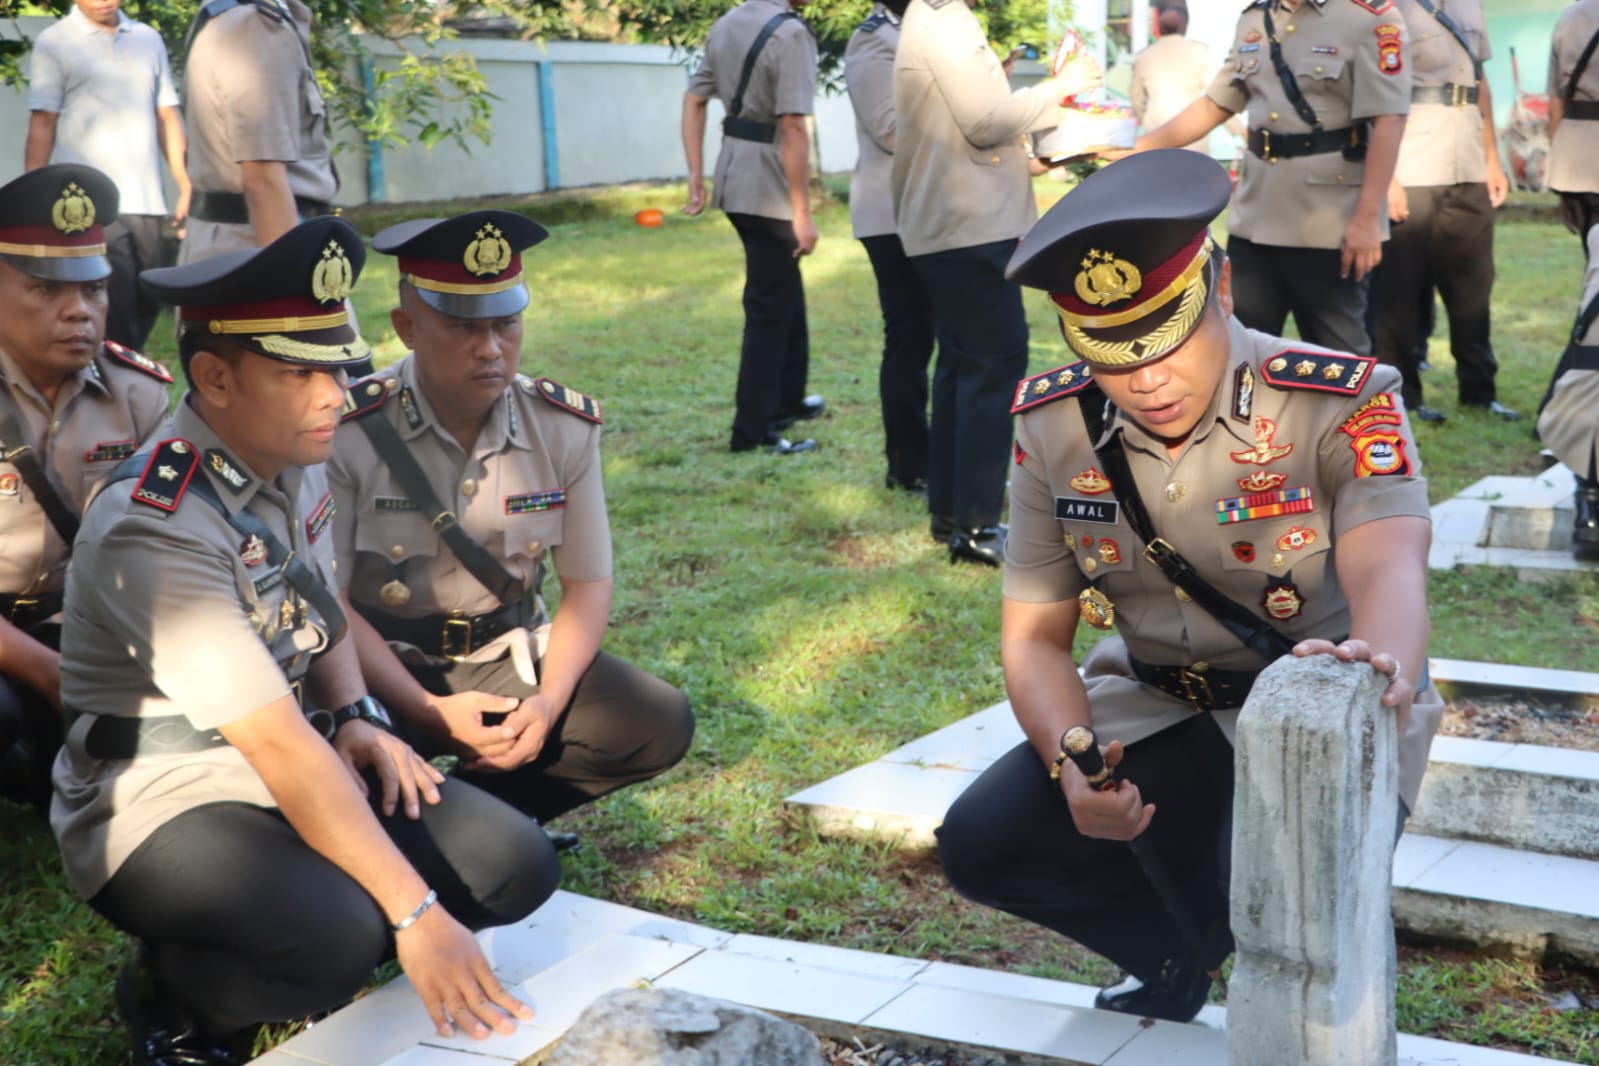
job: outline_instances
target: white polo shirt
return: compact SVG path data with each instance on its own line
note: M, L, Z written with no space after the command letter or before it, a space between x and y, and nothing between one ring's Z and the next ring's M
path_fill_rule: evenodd
M85 164L102 170L118 187L121 214L165 215L166 211L157 134L157 107L177 107L179 102L164 42L154 29L119 12L117 29L112 33L93 23L75 5L69 14L43 32L33 44L28 109L58 114L52 162Z

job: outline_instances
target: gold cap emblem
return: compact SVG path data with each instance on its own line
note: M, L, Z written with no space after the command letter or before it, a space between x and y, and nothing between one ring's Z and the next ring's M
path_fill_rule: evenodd
M474 275L483 276L499 274L508 268L511 262L512 254L509 244L503 237L502 232L492 224L485 224L476 234L476 238L467 246L463 258L464 267Z
M342 247L337 241L330 241L323 251L322 256L314 268L311 280L312 295L320 302L341 302L347 298L353 286L353 268Z
M71 182L64 189L52 208L52 222L56 228L67 235L87 231L95 222L95 205L88 195L76 182Z
M1138 292L1142 285L1142 276L1136 266L1107 252L1091 249L1081 264L1083 270L1076 276L1075 287L1078 297L1085 303L1101 307L1130 298Z
M1079 596L1080 617L1089 625L1098 629L1109 629L1113 627L1115 619L1115 610L1112 601L1101 591L1092 587L1083 589Z

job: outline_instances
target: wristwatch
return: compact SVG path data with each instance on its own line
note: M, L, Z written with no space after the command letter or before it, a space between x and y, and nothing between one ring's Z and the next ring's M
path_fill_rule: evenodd
M384 706L368 694L351 703L337 709L333 713L333 725L335 732L346 723L358 719L363 720L388 732L394 732L392 721Z

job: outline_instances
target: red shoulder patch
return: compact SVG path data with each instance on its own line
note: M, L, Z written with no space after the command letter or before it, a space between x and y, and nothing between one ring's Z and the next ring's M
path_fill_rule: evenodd
M1391 24L1381 24L1374 29L1378 41L1379 67L1385 74L1393 75L1403 71L1403 40L1400 28ZM1354 0L1365 5L1362 0Z
M1084 360L1024 379L1018 384L1010 413L1016 414L1062 397L1075 394L1085 388L1091 381L1090 368Z
M602 422L600 407L597 401L572 389L554 382L546 377L542 377L533 382L522 379L523 390L536 394L553 405L597 424Z
M106 353L118 362L138 370L166 384L171 384L174 380L172 375L165 367L141 353L125 347L114 341L106 340L103 346Z
M341 416L341 423L359 418L380 408L385 400L398 388L398 382L390 378L386 385L384 379L370 378L353 384L349 389Z

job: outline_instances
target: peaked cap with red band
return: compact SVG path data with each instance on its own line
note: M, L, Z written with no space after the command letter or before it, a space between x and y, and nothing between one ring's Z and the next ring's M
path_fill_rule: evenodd
M301 223L264 247L226 252L185 265L142 271L139 281L152 296L178 307L180 335L220 336L254 352L286 362L329 368L359 367L367 362L372 354L352 324L346 301L365 261L363 238L348 221L332 216L323 216Z
M458 318L496 318L519 313L530 303L522 271L521 252L549 237L545 227L515 212L491 209L475 211L445 219L421 219L399 223L378 233L372 242L374 250L397 257L402 280L410 284L424 303L443 314Z
M1206 227L1225 208L1232 190L1225 168L1205 155L1184 149L1158 149L1135 154L1096 171L1060 200L1024 236L1006 269L1008 280L1048 291L1061 322L1063 335L1074 352L1096 368L1129 369L1159 359L1183 343L1199 323L1212 295L1221 260Z
M55 164L33 170L0 187L0 258L25 274L47 280L66 282L96 281L110 276L111 268L106 253L104 225L115 220L120 206L116 186L105 174L91 167L75 164Z

